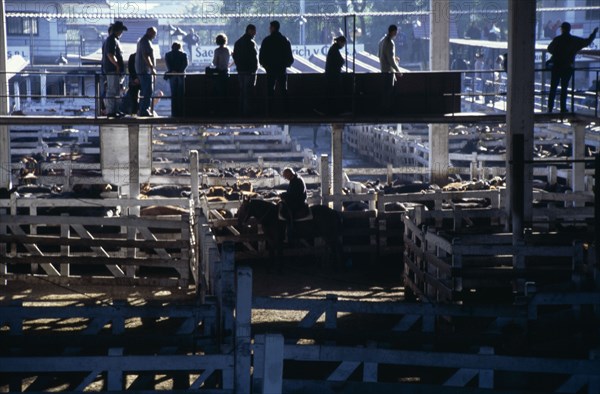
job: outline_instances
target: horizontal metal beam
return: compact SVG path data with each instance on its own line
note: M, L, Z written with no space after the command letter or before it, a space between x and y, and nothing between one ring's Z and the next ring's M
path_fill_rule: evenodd
M20 116L4 115L0 116L0 125L16 126L21 125L93 125L97 126L108 125L203 125L217 124L238 125L251 125L260 126L266 124L306 124L341 123L388 124L403 123L426 124L453 124L476 123L506 123L506 114L466 113L454 114L421 116L417 115L404 115L382 116L378 115L318 116L291 116L285 117L267 116L247 117L231 116L192 118L154 117L133 117L115 118L71 116ZM556 115L541 113L535 113L534 118L536 123L547 123L559 120ZM593 120L595 118L577 114L568 116L570 120Z

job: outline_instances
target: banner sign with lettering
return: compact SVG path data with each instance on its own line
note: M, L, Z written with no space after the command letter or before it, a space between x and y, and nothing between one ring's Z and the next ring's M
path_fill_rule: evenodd
M311 56L316 55L326 56L331 45L292 45L292 52L295 57L302 57L308 60ZM205 66L209 65L213 60L214 52L217 47L213 46L196 46L193 53L192 60L192 64ZM359 52L364 51L364 44L356 44L356 51ZM348 53L351 54L353 48L349 43L348 49ZM229 47L232 51L233 46Z

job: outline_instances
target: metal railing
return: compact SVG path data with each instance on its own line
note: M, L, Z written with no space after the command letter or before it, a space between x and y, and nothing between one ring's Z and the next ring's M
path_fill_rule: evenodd
M22 107L28 107L36 113L45 116L92 113L96 118L104 115L102 111L102 101L105 97L103 85L106 76L84 66L75 71L41 71L1 72L9 75L9 95L11 115L23 115ZM452 96L461 95L461 110L451 114L458 115L463 111L472 112L473 106L480 112L488 114L503 114L507 108L508 75L503 69L469 70L453 71L461 75L461 83L460 92L448 92ZM600 82L596 82L594 86L588 87L580 86L581 75L590 73L595 81L600 81L600 69L584 68L576 68L571 79L567 102L571 113L598 117L600 112ZM549 70L535 69L535 98L534 111L546 113L550 84ZM170 109L163 104L157 106L159 99L172 99L171 94L162 94L162 90L169 91L168 82L163 80L161 72L155 78L155 90L151 99L152 106L159 115L170 116ZM359 93L353 87L348 95L338 97L352 103L350 115L354 114ZM115 99L124 101L126 91L128 76L125 76L124 89ZM560 102L560 85L557 90L556 102ZM256 100L268 101L268 97L255 97ZM298 97L305 100L311 97ZM233 99L227 95L224 99ZM401 91L402 78L399 82ZM59 66L48 66L55 68Z

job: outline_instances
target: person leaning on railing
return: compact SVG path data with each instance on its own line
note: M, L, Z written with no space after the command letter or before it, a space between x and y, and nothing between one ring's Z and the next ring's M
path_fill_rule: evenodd
M551 59L547 62L547 66L551 69L551 84L548 103L548 114L553 111L556 92L559 82L561 85L560 108L561 113L566 113L567 109L566 105L568 84L573 74L573 69L576 55L578 51L590 45L594 40L598 31L597 27L587 39L571 35L571 25L567 22L561 23L561 30L562 34L552 40L547 49L552 55Z

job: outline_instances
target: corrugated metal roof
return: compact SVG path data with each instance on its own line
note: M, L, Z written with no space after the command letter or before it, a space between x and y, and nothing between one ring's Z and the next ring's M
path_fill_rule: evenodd
M412 16L429 15L430 11L426 7L421 7L420 9L412 11L359 12L355 13L265 13L258 14L244 13L225 13L221 14L209 12L202 14L174 13L141 13L134 15L140 19L207 19L230 18L297 18L301 17L310 18L321 18L344 17L363 16L367 17L388 16ZM78 18L125 19L133 17L132 12L116 12L112 10L100 10L96 13L66 13L62 12L46 13L39 13L27 11L13 11L7 10L6 17L33 17L56 18ZM536 11L543 12L592 11L600 10L600 6L540 7ZM476 10L475 12L489 15L494 14L507 14L509 9L501 9L493 7L489 7L484 10ZM469 6L464 9L460 10L450 9L450 15L467 15L475 13Z

